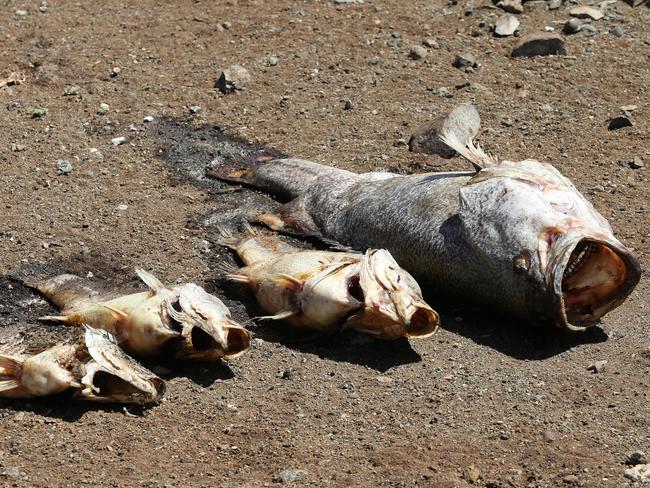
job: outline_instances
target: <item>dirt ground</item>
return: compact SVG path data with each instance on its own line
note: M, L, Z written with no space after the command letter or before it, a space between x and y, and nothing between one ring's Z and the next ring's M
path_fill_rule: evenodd
M461 101L474 101L482 115L481 145L507 159L535 158L555 164L594 204L647 268L650 249L650 186L647 169L632 169L626 161L637 157L649 161L650 8L610 3L607 18L594 22L599 34L566 37L568 56L512 59L509 55L518 38L494 38L489 29L503 12L485 1L366 0L363 4L335 5L332 1L242 0L53 2L0 1L0 79L16 72L25 75L24 83L0 88L0 191L0 341L7 343L23 336L25 345L35 350L78 335L73 328L41 325L35 318L53 309L10 277L28 266L93 275L117 284L136 285L133 268L141 265L169 283L195 281L222 297L242 323L259 313L247 292L221 282L219 264L234 257L213 243L214 225L271 208L277 203L265 195L202 178L208 164L247 148L232 137L273 147L288 154L358 171L382 168L404 173L468 168L464 161L411 154L404 142L417 126ZM633 486L624 476L626 455L635 449L650 453L650 380L649 285L644 278L625 304L605 317L601 326L577 335L531 327L472 304L471 289L460 306L432 297L430 301L441 313L444 328L430 340L381 343L348 333L323 342L309 342L286 331L282 325L257 325L251 351L228 364L149 365L169 380L163 403L145 410L69 402L64 399L0 402L0 483L4 486L306 486L483 486L488 487ZM521 15L521 35L563 26L570 4L549 11L546 1L530 1ZM246 90L224 96L213 88L220 71L233 63L247 67L253 80ZM633 126L608 132L607 121L625 105L634 105ZM451 67L455 54L473 52L482 66L471 74ZM429 38L437 42L423 60L410 60L408 50ZM587 370L595 360L609 361L601 374ZM58 159L73 164L70 174L58 175ZM34 107L48 108L46 116L32 117ZM616 25L623 30L622 38L607 32ZM114 137L127 137L123 145L110 144ZM450 97L439 96L438 88L447 87Z

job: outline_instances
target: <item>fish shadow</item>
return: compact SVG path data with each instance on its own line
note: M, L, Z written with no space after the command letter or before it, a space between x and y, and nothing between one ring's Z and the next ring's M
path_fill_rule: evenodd
M177 378L186 378L194 383L206 388L212 386L215 382L229 380L234 378L235 374L227 362L223 361L205 362L185 361L181 362L175 361L171 361L167 363L161 362L145 365L162 379L166 381Z
M587 329L583 332L572 332L560 329L550 324L533 325L525 321L520 321L504 316L497 316L486 318L484 313L463 310L462 320L458 320L458 314L450 311L441 311L442 328L468 338L476 343L496 350L515 359L526 360L544 360L562 353L573 348L584 345L601 343L608 340L608 335L601 327L595 326Z

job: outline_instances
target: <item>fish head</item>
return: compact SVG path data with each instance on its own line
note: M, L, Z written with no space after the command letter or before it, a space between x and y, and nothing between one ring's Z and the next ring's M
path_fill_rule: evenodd
M76 395L81 398L92 401L143 404L155 403L162 397L165 387L163 380L126 354L118 345L114 336L105 330L95 329L86 325L84 335L85 353L82 358L84 375L81 379L82 388Z
M178 288L176 296L166 302L167 318L174 328L181 331L182 339L176 353L177 358L209 361L220 359L232 359L244 353L249 348L251 336L250 332L232 319L229 309L216 297L208 293L202 288L192 283L188 283Z
M481 256L496 288L509 290L530 308L531 302L539 318L552 320L560 327L575 331L597 324L602 316L622 303L639 281L641 272L639 262L632 252L616 239L608 222L578 191L571 182L551 165L532 160L516 162L504 161L494 166L483 168L460 191L460 217L469 241L477 254Z
M430 337L437 329L439 322L439 316L424 300L419 286L413 277L398 265L390 253L385 250L367 250L359 268L359 274L351 280L349 287L352 293L362 304L359 310L347 319L345 326L386 339L396 339L401 337L414 338Z

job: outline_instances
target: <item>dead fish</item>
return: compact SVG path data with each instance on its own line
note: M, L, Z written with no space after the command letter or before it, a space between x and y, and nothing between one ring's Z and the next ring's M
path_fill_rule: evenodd
M106 331L85 326L83 340L78 344L63 344L55 346L33 356L0 353L0 397L19 398L39 397L57 394L73 388L73 398L102 402L148 404L158 402L164 392L164 382L153 373L142 366L123 352L112 335Z
M235 249L246 266L228 273L225 278L247 284L254 292L261 307L272 315L261 318L276 320L283 319L294 326L329 333L348 328L386 339L396 339L401 337L418 338L429 337L438 328L439 316L423 299L417 282L397 264L386 250L368 250L365 254L340 252L301 250L282 242L279 238L251 233L249 228L248 235L236 237L222 231L221 243Z
M171 355L179 359L211 360L236 358L248 349L250 342L250 333L231 318L230 312L220 300L193 283L167 287L151 274L138 268L136 272L150 290L121 296L115 292L101 292L89 281L74 275L64 274L31 285L62 309L60 315L41 317L41 320L59 322L72 325L88 324L108 331L117 337L122 347L131 354L147 357Z
M429 173L403 176L385 172L359 174L298 159L277 159L261 154L242 160L231 160L210 171L209 175L224 180L244 183L284 198L294 199L281 207L276 215L263 215L259 219L275 230L332 239L356 249L384 248L407 270L434 292L454 294L464 300L491 304L527 321L552 321L561 327L576 331L597 324L602 316L622 303L640 280L639 260L615 237L609 224L577 190L572 183L552 166L535 160L500 161L488 155L470 141L465 146L451 131L442 135L442 140L473 164L475 172Z

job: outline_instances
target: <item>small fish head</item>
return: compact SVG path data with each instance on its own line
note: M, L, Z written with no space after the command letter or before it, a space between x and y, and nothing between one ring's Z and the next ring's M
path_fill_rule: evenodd
M430 337L437 329L439 322L439 316L424 300L419 286L412 276L398 265L390 253L385 250L368 250L365 255L356 281L351 288L353 293L362 304L360 310L347 319L345 326L386 339L396 339L401 337L414 338Z
M77 396L87 400L102 402L110 402L143 404L156 403L164 393L165 388L164 381L126 354L117 344L116 338L106 331L85 326L85 355L82 360L84 374L81 380L82 390L78 391Z
M249 348L251 336L249 331L231 319L230 312L224 304L216 297L207 293L203 288L191 283L179 287L176 299L167 302L167 313L172 324L181 330L182 338L176 352L176 357L184 359L211 361L219 359L232 359L244 353Z
M32 395L37 396L45 396L59 393L71 387L76 387L80 386L73 372L78 367L76 355L77 348L73 345L60 345L55 346L25 360L22 369L21 379L22 387Z
M581 330L597 323L604 314L621 304L640 280L640 266L635 256L615 238L608 222L578 191L571 182L550 165L531 160L515 162L504 161L498 165L481 170L460 192L461 202L459 215L469 239L483 257L484 269L491 274L494 287L509 291L511 297L519 297L521 308L532 308L539 318L551 318L558 326L572 330Z

